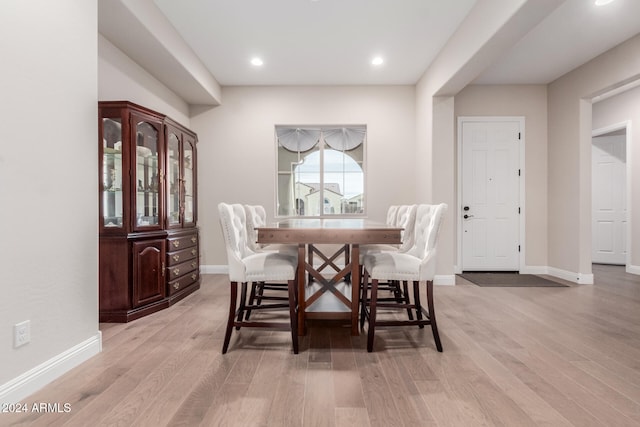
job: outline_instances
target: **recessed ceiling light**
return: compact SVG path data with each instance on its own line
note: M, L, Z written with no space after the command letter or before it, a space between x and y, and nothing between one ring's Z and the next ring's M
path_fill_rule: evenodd
M252 59L251 60L251 64L254 66L262 66L263 64L263 63L262 59L256 57Z
M602 6L610 3L614 1L615 0L595 0L595 5L598 6Z
M383 64L384 62L383 58L378 56L376 58L375 56L371 62L372 65L378 66Z

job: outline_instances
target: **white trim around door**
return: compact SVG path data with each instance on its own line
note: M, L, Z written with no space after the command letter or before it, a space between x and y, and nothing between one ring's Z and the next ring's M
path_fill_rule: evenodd
M637 267L631 264L631 251L632 221L629 220L634 217L632 215L631 193L632 185L631 181L632 159L631 151L632 143L631 121L625 121L593 130L592 133L592 138L604 135L616 131L625 129L626 133L626 198L627 202L626 209L626 213L627 219L624 233L628 237L625 241L626 253L625 268L627 273L640 274Z
M525 262L526 248L525 241L526 237L525 232L526 215L525 202L525 183L526 179L525 166L525 118L521 116L460 116L457 120L457 205L455 211L457 219L457 257L455 270L458 274L462 272L463 268L463 249L462 245L463 229L463 212L462 208L463 182L463 170L462 166L463 150L463 124L468 123L515 122L519 128L519 136L518 165L520 176L518 184L518 203L519 207L518 224L518 243L519 247L518 260L518 270L522 271L526 270Z

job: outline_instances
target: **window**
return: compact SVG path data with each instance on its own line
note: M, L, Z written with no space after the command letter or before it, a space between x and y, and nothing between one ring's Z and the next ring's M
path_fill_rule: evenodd
M277 181L277 216L302 216L319 217L339 215L364 215L364 153L366 137L366 126L362 125L348 126L299 127L291 126L276 126L278 174Z

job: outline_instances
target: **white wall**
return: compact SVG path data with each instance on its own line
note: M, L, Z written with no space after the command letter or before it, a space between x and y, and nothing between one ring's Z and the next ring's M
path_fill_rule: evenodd
M3 125L0 156L0 265L2 288L0 303L0 402L16 401L61 373L101 350L98 326L97 199L97 1L57 0L11 0L0 3L0 55L3 64L0 74L0 115ZM13 349L13 325L26 319L31 321L31 342L17 349Z
M526 235L525 246L525 266L547 266L547 101L547 92L546 85L473 85L467 87L455 96L455 118L462 116L521 116L525 117L525 201L525 231Z
M537 0L494 0L477 2L458 29L446 44L416 85L416 129L417 194L419 202L447 203L449 208L444 220L438 243L437 275L453 277L456 260L456 222L459 211L457 204L455 182L456 167L455 145L454 96L469 84L542 19L562 1L556 0L542 2Z
M130 101L166 115L172 118L185 126L189 128L189 107L187 103L155 78L100 34L98 36L98 97L99 101L120 100Z
M386 217L386 210L390 204L415 203L415 129L414 90L413 86L351 87L224 87L222 94L223 105L202 112L191 119L192 129L198 133L198 216L201 229L201 263L205 266L227 265L225 248L220 230L217 208L218 202L263 204L271 220L275 215L275 201L276 146L273 127L278 124L366 124L368 130L366 154L367 217L383 221Z
M560 271L573 273L579 282L589 280L591 276L591 164L592 98L640 76L640 34L594 59L551 83L548 90L548 109L549 201L549 265ZM636 205L639 191L635 185L630 203L632 207ZM638 263L638 254L632 253L632 263ZM634 171L633 182L640 182L639 178Z
M640 87L636 88L594 104L592 108L592 129L600 129L626 122L630 128L631 136L627 143L631 156L627 161L627 169L630 176L627 182L631 187L628 192L631 196L631 200L627 204L630 209L630 228L631 235L627 237L631 245L630 252L630 264L627 269L640 275L640 214L640 171L638 165L640 165Z

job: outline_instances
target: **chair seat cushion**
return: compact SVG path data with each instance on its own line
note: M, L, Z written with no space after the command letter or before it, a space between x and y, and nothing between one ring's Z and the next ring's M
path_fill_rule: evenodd
M409 280L407 281L419 280L420 272L421 259L406 253L395 252L383 252L367 254L364 258L363 264L372 279L385 280Z
M276 252L263 252L250 255L242 259L245 269L245 276L247 281L259 281L282 280L294 280L297 264L297 258L292 256Z
M271 251L278 252L285 255L290 256L297 257L298 251L298 246L289 244L267 244L262 247L262 251Z
M379 244L368 244L360 246L360 263L363 264L365 256L369 254L378 253L388 251L394 252L399 250L399 245Z

